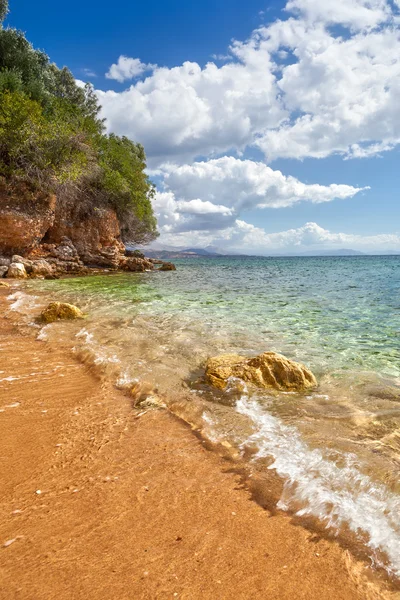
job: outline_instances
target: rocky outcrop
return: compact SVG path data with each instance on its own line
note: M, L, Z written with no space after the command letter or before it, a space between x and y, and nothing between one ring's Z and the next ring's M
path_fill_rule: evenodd
M311 371L303 365L274 352L267 352L250 359L234 354L223 355L209 359L206 365L206 378L209 383L220 390L226 390L229 378L234 377L260 388L271 388L284 391L304 391L317 386L317 382Z
M12 262L8 268L7 274L7 278L22 279L26 279L27 277L27 273L24 264L23 264L19 262Z
M71 304L58 302L51 302L47 307L41 314L41 320L46 323L51 323L63 319L79 319L84 318L84 315L80 309L75 306Z
M135 257L125 257L121 259L119 265L122 270L133 272L143 272L155 269L154 266L149 260Z
M0 255L9 257L15 254L25 254L38 245L54 222L55 216L56 199L54 195L35 191L25 185L21 184L11 188L0 181Z
M121 240L121 232L117 214L112 208L96 207L79 197L59 200L53 195L38 192L27 184L7 184L0 177L0 267L8 267L1 269L0 277L9 276L10 263L22 264L28 276L52 278L64 274L87 274L87 267L137 272L152 271L155 265L138 250L126 250ZM175 270L174 264L160 261L162 271ZM11 273L18 273L13 266Z
M159 271L176 271L176 267L173 263L169 262L163 262L160 268L159 267Z
M122 242L119 222L115 211L110 208L93 208L85 212L74 204L70 205L57 207L54 224L46 234L46 242L57 245L61 243L63 239L67 238L71 241L83 263L90 265L111 268L118 268L119 258L124 255L125 248Z

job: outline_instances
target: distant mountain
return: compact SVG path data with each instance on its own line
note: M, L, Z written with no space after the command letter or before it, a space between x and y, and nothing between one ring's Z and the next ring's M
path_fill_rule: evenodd
M144 249L144 254L150 258L163 259L189 258L194 257L212 257L221 256L218 254L204 249L190 248L181 250L177 249L173 250Z
M363 252L350 249L339 249L337 250L326 250L322 251L312 250L306 252L300 253L296 256L353 256L366 255Z
M199 256L214 256L219 255L219 253L205 249L194 248L191 248L187 249L181 251L186 254L189 254Z

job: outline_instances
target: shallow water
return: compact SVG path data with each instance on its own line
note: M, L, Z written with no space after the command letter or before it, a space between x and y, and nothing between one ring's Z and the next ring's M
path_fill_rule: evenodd
M38 298L15 295L14 309L33 313L45 298L61 299L78 304L89 315L84 323L57 323L40 329L39 339L70 340L80 358L123 386L137 378L150 381L171 399L181 396L189 419L212 440L227 442L243 454L250 451L252 465L260 470L272 468L287 482L279 506L301 514L315 516L332 529L348 528L370 548L372 559L400 577L400 257L229 258L177 260L177 272L107 275L51 281L34 281L27 284ZM216 394L201 380L205 359L215 354L232 352L250 356L268 350L278 351L309 366L319 379L319 389L311 394Z

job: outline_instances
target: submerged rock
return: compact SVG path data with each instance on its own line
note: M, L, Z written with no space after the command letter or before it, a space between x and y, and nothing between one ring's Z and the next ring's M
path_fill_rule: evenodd
M151 383L144 381L140 381L135 384L131 390L132 402L133 407L152 408L165 408L166 405L162 398L159 396L157 391Z
M77 319L84 318L84 315L80 309L75 306L71 304L58 302L51 302L47 307L41 314L41 319L46 323L51 323L58 320L63 319Z
M235 377L261 388L270 388L287 391L303 391L317 386L317 382L312 372L303 365L274 352L267 352L250 359L234 354L229 354L211 358L206 363L206 378L209 383L220 390L225 390L229 377Z
M4 281L0 281L0 289L1 287L5 288L9 288L10 287L9 284Z
M10 278L23 279L27 278L27 273L25 267L22 263L16 263L11 263L8 269L7 273L7 277Z

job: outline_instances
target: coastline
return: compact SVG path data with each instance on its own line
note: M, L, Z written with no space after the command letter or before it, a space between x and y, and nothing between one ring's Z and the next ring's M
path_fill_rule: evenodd
M0 475L2 482L0 532L2 559L0 570L2 582L0 598L183 598L339 598L344 600L367 598L398 598L400 593L392 591L336 542L318 536L292 520L288 514L269 512L254 502L230 463L216 453L209 452L188 426L167 411L134 411L125 395L98 378L64 349L20 334L16 314L7 313L9 289L0 290L1 372L0 454L4 457Z

